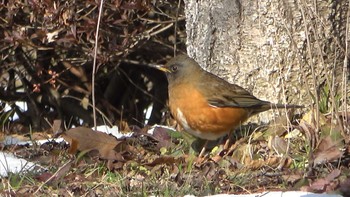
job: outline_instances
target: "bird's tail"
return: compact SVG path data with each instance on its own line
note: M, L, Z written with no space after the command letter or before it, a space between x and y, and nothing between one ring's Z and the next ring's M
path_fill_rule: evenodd
M258 107L254 108L254 110L252 110L252 115L265 111L272 109L281 109L286 108L284 109L299 108L304 108L304 106L300 105L296 105L280 104L276 104L265 101L266 102L262 104Z
M269 107L270 109L279 108L287 108L285 109L294 108L304 108L304 106L302 105L297 105L291 104L293 105L283 104L276 104L270 103L270 105L266 107Z

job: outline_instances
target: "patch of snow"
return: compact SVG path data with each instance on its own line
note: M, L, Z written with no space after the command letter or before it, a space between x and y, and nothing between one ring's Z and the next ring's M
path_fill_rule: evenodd
M118 127L114 125L113 127L110 127L106 125L99 125L101 126L97 126L97 131L112 135L117 138L127 137L131 137L132 135L131 131L130 133L123 133L119 132L119 128ZM93 128L92 128L93 130L95 129Z
M154 125L146 132L149 134L153 134L153 133L155 129L155 128L159 127L167 129L171 131L177 132L175 131L177 130L173 128L168 126L160 125L154 124L156 125Z
M10 174L8 173L22 173L35 170L35 168L36 168L45 169L40 166L32 162L28 161L27 160L15 157L13 154L8 153L0 152L0 177L6 177Z
M5 145L27 145L27 144L31 146L33 145L33 141L24 141L18 138L11 136L6 136L5 138L1 143ZM62 138L54 138L50 139L36 140L35 139L35 143L39 145L41 145L51 140L54 140L59 143L60 142L64 141L64 139Z

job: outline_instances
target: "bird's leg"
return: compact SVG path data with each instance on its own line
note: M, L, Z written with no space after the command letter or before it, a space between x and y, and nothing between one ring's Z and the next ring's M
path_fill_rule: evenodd
M204 157L203 156L205 153L208 142L208 141L207 139L199 155L198 154L198 158Z
M229 147L231 137L232 131L231 129L228 134L228 138L225 143L223 149L223 150L227 150Z

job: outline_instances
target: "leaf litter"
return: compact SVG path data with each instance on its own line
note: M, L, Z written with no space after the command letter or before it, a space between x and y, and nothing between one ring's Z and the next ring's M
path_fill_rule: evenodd
M185 134L172 131L163 127L155 127L152 132L147 132L148 129L134 129L134 133L127 137L117 138L111 135L83 127L78 127L65 131L61 135L69 144L56 143L52 140L35 148L31 146L2 145L4 151L14 151L20 153L23 157L46 165L49 170L35 175L35 180L40 183L32 185L28 182L25 186L33 193L45 195L53 192L64 196L63 187L75 195L98 194L126 194L130 195L153 194L165 195L164 191L173 191L172 195L184 195L190 193L198 195L207 195L217 193L239 193L268 191L288 189L316 192L347 192L350 181L349 168L349 146L342 137L339 129L327 121L325 116L320 133L316 131L310 118L306 117L301 120L299 124L286 126L284 118L272 125L261 127L255 127L248 124L250 135L243 127L237 131L228 150L222 149L224 143L219 143L200 160L196 159L196 154L189 143L185 138ZM182 189L183 193L174 193ZM126 126L130 131L133 126ZM109 190L103 185L110 185ZM90 184L94 185L92 190ZM244 130L244 134L239 133Z

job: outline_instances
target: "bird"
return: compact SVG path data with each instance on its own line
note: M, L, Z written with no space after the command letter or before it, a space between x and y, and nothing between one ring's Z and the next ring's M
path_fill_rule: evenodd
M206 71L193 59L186 55L178 55L167 62L164 66L160 66L158 69L164 72L168 81L168 94L169 98L168 103L171 114L184 130L197 137L206 140L216 140L230 133L231 131L244 122L250 117L264 111L275 108L302 108L303 106L296 105L276 104L259 99L243 88L235 84L230 83L223 79L211 73Z

